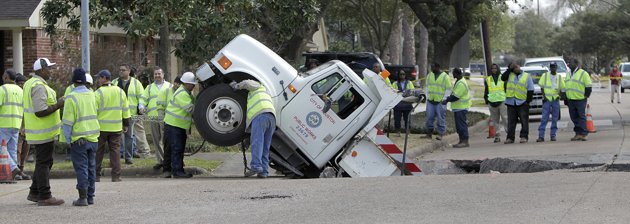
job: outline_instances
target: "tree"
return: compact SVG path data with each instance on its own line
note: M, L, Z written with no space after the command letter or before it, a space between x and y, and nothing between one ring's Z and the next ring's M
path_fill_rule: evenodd
M554 26L553 24L541 17L536 16L534 11L530 10L523 13L517 18L514 27L515 31L514 50L520 54L527 57L540 57L549 56L551 53L551 45Z
M168 38L161 38L170 42L170 33L175 33L181 36L181 40L177 41L175 52L177 56L183 59L186 64L196 64L212 57L215 53L238 33L247 33L258 38L289 61L293 61L298 57L305 44L317 29L317 23L327 8L331 0L253 0L217 0L213 1L205 0L92 0L90 4L90 22L93 27L99 28L106 25L113 25L122 27L129 36L150 39L159 34ZM58 0L46 2L42 11L48 34L54 34L63 19L67 19L66 25L73 30L78 30L80 24L78 10L80 6L80 0ZM164 48L168 47L169 42L161 42L160 46ZM161 49L160 52L168 51L170 54L170 49Z
M433 45L433 61L442 64L442 67L448 67L452 48L466 32L484 16L475 14L476 8L482 6L486 6L490 8L498 7L503 8L507 7L504 0L468 0L464 1L452 0L403 0L403 2L409 5L417 17L428 30L430 41Z
M498 53L509 53L514 52L515 31L514 20L505 13L497 10L494 12L488 12L489 17L488 20L489 32L491 51L493 54ZM480 60L484 59L480 33L480 27L479 23L472 26L471 31L472 31L471 40L471 58Z

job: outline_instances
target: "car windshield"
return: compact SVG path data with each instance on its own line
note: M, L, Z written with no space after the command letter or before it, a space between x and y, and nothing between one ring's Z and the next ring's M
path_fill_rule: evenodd
M622 65L622 69L620 69L622 73L623 72L630 72L630 64L625 64L627 65Z
M524 70L524 72L527 72L532 78L534 83L537 84L539 82L540 78L547 70Z
M566 73L568 70L566 65L563 61L559 60L554 60L556 61L547 61L529 62L524 65L527 66L539 66L549 68L551 62L555 62L558 65L557 70L558 73Z

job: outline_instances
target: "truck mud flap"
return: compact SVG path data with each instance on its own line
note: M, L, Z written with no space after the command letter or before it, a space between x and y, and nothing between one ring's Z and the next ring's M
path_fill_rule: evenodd
M282 158L275 153L271 151L270 152L270 160L274 162L275 164L280 165L285 168L289 170L297 175L302 176L304 176L304 174L289 164L285 162Z

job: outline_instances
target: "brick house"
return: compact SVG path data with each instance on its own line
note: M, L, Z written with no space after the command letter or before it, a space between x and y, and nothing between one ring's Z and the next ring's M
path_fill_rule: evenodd
M0 5L0 61L0 71L11 68L27 76L33 72L33 63L37 58L46 57L58 64L56 72L69 74L75 68L81 65L80 45L81 47L80 34L63 29L54 37L49 36L43 29L45 24L40 15L44 2L51 0L1 0ZM128 63L140 68L147 68L156 65L157 51L157 40L150 42L143 40L135 40L127 36L123 30L117 27L110 26L99 29L91 28L91 68L93 73L106 68L112 70L114 75L120 63ZM171 74L172 78L181 73L182 62L171 54L172 62L167 73Z

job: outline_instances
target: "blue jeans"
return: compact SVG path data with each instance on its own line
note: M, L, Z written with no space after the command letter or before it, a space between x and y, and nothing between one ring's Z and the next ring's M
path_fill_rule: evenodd
M133 127L135 123L135 121L131 119L129 119L129 124L128 129L126 133L122 133L121 142L121 147L120 151L121 155L123 155L125 160L132 160L135 152L135 137L133 134Z
M446 123L445 119L446 113L446 106L441 104L439 104L435 105L429 102L427 102L426 113L426 121L425 125L428 133L432 133L434 129L434 122L436 117L437 117L437 121L438 133L442 135L445 133L446 129Z
M396 130L400 130L401 128L401 120L404 119L405 123L404 129L402 130L406 130L408 122L410 112L412 111L410 110L400 110L394 109L394 125Z
M557 122L559 118L560 112L560 104L559 100L552 101L544 100L542 110L542 116L538 130L539 132L538 138L544 138L545 132L546 127L549 119L549 115L551 115L551 130L550 135L551 139L556 137L557 129Z
M568 100L568 106L570 117L575 126L574 128L574 132L578 135L583 135L587 136L589 132L586 128L586 117L585 113L587 103L586 99L582 100Z
M276 125L275 117L270 113L263 113L258 115L252 120L251 125L251 157L250 168L260 174L264 176L268 176L269 158L269 152L274 131L275 131Z
M469 135L466 115L468 111L466 110L459 110L461 111L454 112L454 114L456 129L458 135L461 140L467 140L469 139Z
M167 138L167 144L169 145L171 152L171 169L172 174L176 176L180 176L185 175L184 169L184 165L183 160L185 147L187 139L186 130L181 128L165 124L165 138Z
M18 168L17 151L17 146L19 134L19 129L13 128L0 128L0 141L5 140L6 142L9 155L9 160L10 168L12 171Z
M92 199L95 195L96 162L95 157L98 144L97 142L92 142L86 141L86 143L82 145L75 143L71 143L71 154L73 165L77 178L77 182L76 189L87 189L88 197Z

